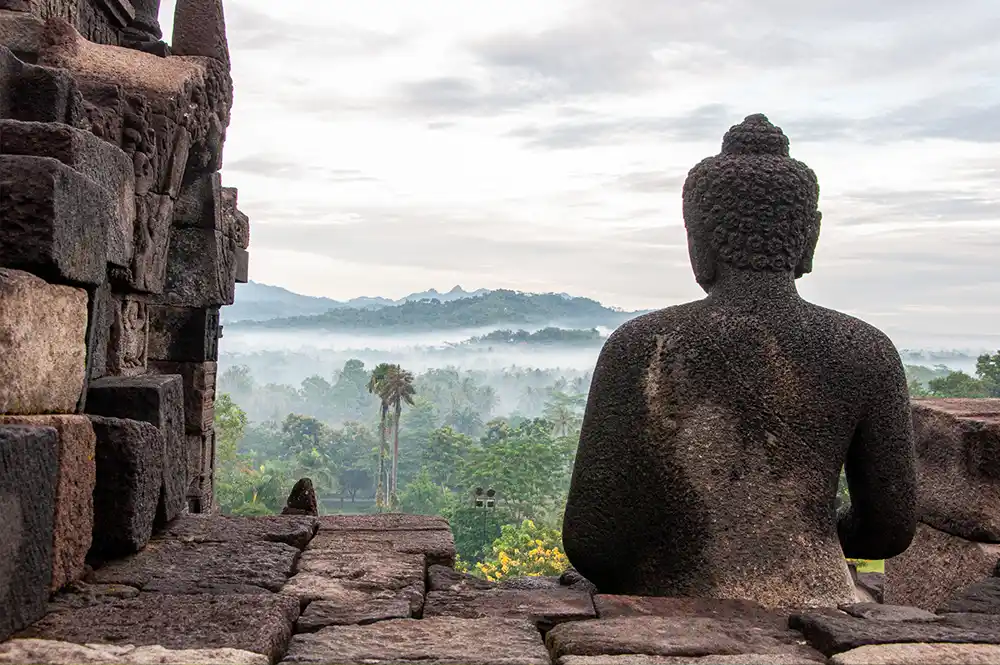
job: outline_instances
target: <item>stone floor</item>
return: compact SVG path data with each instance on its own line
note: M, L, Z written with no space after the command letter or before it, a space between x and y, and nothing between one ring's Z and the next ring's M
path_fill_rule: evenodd
M777 613L745 601L624 597L593 594L586 580L523 577L498 586L455 573L453 539L445 521L431 517L387 515L375 516L227 518L219 516L185 516L176 521L138 555L96 568L84 581L52 598L48 615L0 647L0 663L267 664L278 663L510 665L741 664L1000 663L1000 578L992 579L949 601L943 613L873 604L799 613Z

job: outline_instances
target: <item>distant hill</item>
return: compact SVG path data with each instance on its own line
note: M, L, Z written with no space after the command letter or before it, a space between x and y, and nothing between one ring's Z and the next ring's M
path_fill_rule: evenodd
M441 293L434 289L409 295L397 300L380 297L359 297L344 302L322 297L307 296L295 293L281 287L263 284L252 281L246 284L236 284L235 304L223 308L221 315L224 322L228 324L240 321L261 321L274 319L322 314L331 310L345 308L368 309L392 306L411 301L426 299L437 299L443 302L482 295L488 292L484 289L468 292L457 286L446 293Z
M483 291L477 295L460 297L454 289L444 297L412 299L397 304L378 307L353 307L342 304L338 307L328 307L326 312L228 324L233 328L340 330L379 329L387 332L395 331L517 326L552 326L568 328L614 328L642 312L628 312L606 307L594 300L560 294L529 294L506 290ZM233 322L236 317L226 317Z

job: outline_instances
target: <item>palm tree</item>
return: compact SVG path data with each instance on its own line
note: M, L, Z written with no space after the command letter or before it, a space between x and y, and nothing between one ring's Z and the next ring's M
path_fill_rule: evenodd
M403 402L412 406L414 402L413 398L416 393L414 386L414 375L407 370L403 370L399 365L391 365L381 385L380 395L385 403L393 407L394 413L393 421L394 437L390 493L392 498L392 503L396 504L397 496L398 462L399 456L399 431L402 406Z
M367 386L368 392L380 398L380 422L379 431L380 439L378 480L376 494L376 505L379 513L387 502L385 494L387 487L383 484L385 480L385 459L387 451L387 437L386 424L390 405L384 387L393 366L387 363L381 363L373 369Z

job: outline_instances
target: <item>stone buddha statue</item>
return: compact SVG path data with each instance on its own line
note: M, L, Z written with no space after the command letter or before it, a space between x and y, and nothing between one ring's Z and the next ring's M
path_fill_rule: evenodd
M564 519L563 544L572 565L604 593L742 598L773 606L830 606L856 598L845 558L885 559L903 553L913 537L916 520L915 459L907 383L898 353L885 334L863 321L807 302L797 294L796 279L811 271L820 225L817 177L805 164L789 157L789 139L763 115L752 115L725 133L721 154L705 159L691 170L683 188L683 211L694 277L707 293L705 299L663 309L627 322L610 336L600 355L593 378ZM852 503L840 516L834 506L841 467L845 467Z

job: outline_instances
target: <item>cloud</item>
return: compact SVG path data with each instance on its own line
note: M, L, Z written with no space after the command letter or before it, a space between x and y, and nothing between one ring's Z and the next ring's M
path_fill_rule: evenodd
M370 177L355 169L337 169L323 166L319 166L260 153L252 153L245 156L225 161L224 168L226 172L237 172L290 180L307 178L320 178L329 182L373 182L375 178Z

